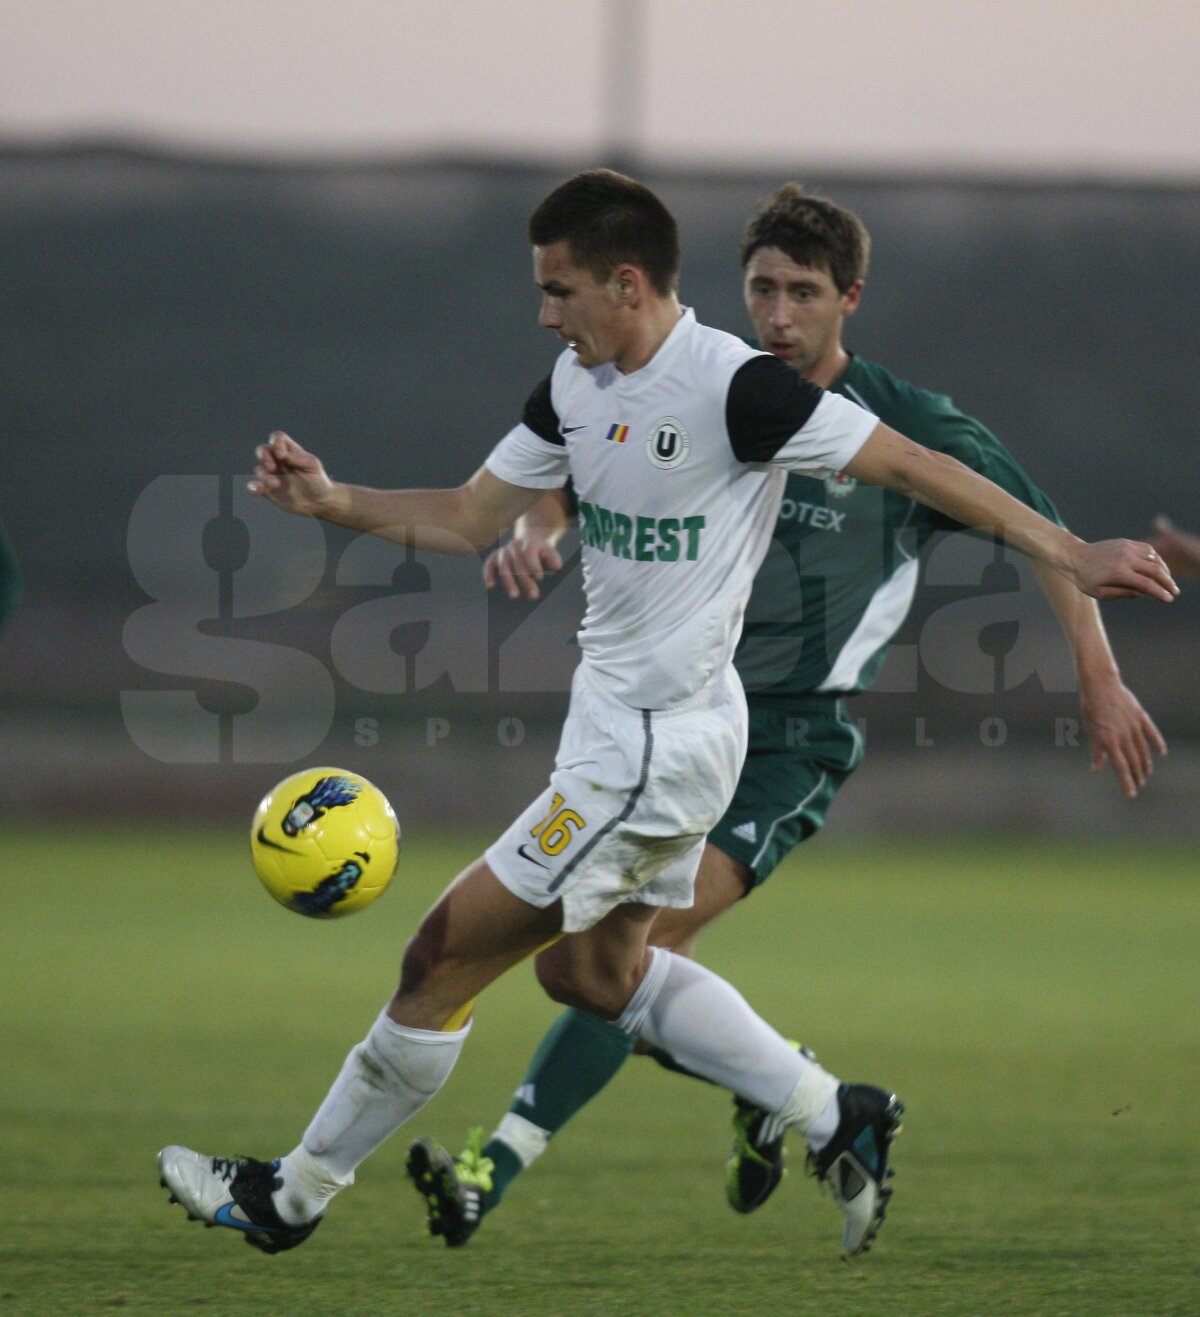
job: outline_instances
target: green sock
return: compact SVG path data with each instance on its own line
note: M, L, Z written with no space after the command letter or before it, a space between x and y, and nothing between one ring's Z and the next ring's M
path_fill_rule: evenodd
M633 1037L599 1017L571 1008L561 1014L540 1043L509 1110L551 1137L612 1080L629 1055L634 1043ZM510 1184L526 1166L519 1154L508 1142L493 1136L482 1150L494 1162L493 1187L484 1197L484 1214L499 1204Z
M482 1217L499 1204L512 1181L519 1175L524 1168L519 1156L508 1144L493 1136L482 1149L483 1155L491 1159L493 1163L492 1180L492 1188L482 1196L481 1215Z

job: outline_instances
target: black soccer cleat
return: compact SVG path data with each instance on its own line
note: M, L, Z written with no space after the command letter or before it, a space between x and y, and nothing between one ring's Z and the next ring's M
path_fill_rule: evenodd
M731 1208L740 1213L747 1214L762 1206L778 1186L785 1172L784 1157L784 1132L765 1110L735 1096L734 1137L731 1152L726 1164L726 1196Z
M844 1216L843 1255L849 1257L868 1251L884 1219L892 1190L886 1182L894 1173L887 1167L891 1142L900 1128L904 1108L893 1093L867 1085L842 1083L837 1092L840 1120L834 1135L820 1151L808 1153L809 1171L829 1186Z
M323 1214L299 1226L289 1225L278 1216L271 1194L282 1185L278 1161L266 1163L252 1159L209 1157L178 1145L170 1145L157 1154L161 1185L169 1190L169 1201L184 1206L189 1220L199 1220L207 1227L222 1226L241 1231L246 1242L263 1252L271 1255L296 1247L308 1238L323 1218Z
M480 1224L485 1187L472 1183L461 1174L459 1164L432 1139L423 1136L410 1146L405 1166L410 1178L426 1203L428 1228L431 1235L443 1237L448 1247L460 1247L466 1244Z
M763 1205L778 1186L786 1172L784 1146L785 1130L770 1113L735 1095L734 1136L731 1151L726 1163L726 1198L732 1208L739 1213L750 1213ZM816 1055L811 1049L792 1039L788 1043L809 1061L816 1062Z

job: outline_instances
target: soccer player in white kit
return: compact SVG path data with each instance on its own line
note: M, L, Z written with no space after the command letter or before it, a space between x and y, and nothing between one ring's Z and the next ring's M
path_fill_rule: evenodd
M787 470L820 476L836 471L902 491L967 524L987 526L1099 597L1144 593L1167 602L1178 590L1150 546L1120 540L1087 545L956 462L911 443L844 398L825 393L780 361L699 323L677 301L679 246L674 219L648 188L604 169L575 176L551 192L529 221L542 322L569 345L514 427L465 486L441 491L379 491L333 482L317 458L280 432L259 450L253 490L286 510L437 551L465 554L486 549L543 491L573 479L580 502L587 609L580 636L582 657L550 785L500 839L451 883L406 948L399 988L344 1065L296 1149L273 1162L207 1156L173 1144L158 1155L161 1180L194 1219L235 1229L262 1252L275 1253L303 1243L362 1161L440 1089L464 1044L474 997L507 969L535 951L538 979L552 998L614 1021L803 1134L844 1215L842 1250L853 1255L869 1246L887 1202L888 1149L902 1110L894 1095L868 1085L844 1085L772 1030L730 985L703 966L645 942L657 906L686 904L706 835L727 807L745 750L745 703L730 661L753 576L768 546ZM417 1183L454 1174L434 1146L419 1140L409 1157ZM465 1222L477 1205L466 1191L454 1201Z

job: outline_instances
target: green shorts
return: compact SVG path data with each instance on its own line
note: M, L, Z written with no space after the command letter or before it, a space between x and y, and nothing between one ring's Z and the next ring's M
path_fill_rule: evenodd
M864 740L840 697L814 695L785 704L749 701L749 734L747 755L730 807L708 836L708 842L753 870L753 887L761 884L794 847L821 829L833 796L863 759Z

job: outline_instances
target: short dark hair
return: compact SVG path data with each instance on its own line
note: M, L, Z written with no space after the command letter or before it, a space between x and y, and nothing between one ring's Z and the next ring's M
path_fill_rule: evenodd
M866 278L870 252L870 236L860 218L826 198L807 194L801 184L789 182L763 201L745 230L739 251L743 269L756 250L765 247L777 247L797 264L827 270L840 294L845 294L857 281Z
M607 168L581 172L557 186L534 211L528 224L529 239L533 245L545 247L561 241L568 242L573 262L591 273L601 284L609 279L617 265L627 262L643 270L658 295L667 296L677 290L681 258L677 222L657 196L645 185Z

